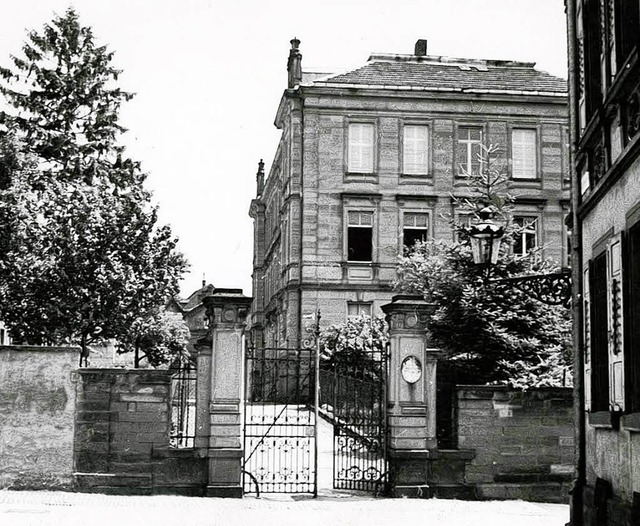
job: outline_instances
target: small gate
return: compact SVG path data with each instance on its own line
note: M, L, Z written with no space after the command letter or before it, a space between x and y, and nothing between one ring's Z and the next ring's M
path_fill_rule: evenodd
M334 452L333 483L334 489L347 489L367 491L380 494L385 492L387 479L387 466L386 447L387 435L386 402L387 350L374 350L342 354L337 353L324 363L321 372L321 406L332 421L334 432Z
M245 493L310 493L317 496L317 422L315 408L316 364L316 349L247 348L246 352L244 422L244 476L243 487Z

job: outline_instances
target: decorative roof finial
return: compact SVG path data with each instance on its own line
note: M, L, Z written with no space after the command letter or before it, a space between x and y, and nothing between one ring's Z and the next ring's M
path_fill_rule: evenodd
M291 89L298 85L302 82L302 75L301 62L302 56L299 50L300 40L295 37L290 41L291 47L287 63L288 79L288 88Z
M260 197L262 195L264 188L264 163L261 158L258 164L258 170L256 175L257 189L257 197Z

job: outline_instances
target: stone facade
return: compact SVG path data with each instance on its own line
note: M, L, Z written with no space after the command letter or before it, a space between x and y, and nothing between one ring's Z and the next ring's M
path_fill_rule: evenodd
M45 347L3 346L0 350L0 488L23 489L70 489L73 484L73 454L75 399L75 385L72 373L79 359L79 349L74 347L57 348Z
M573 458L574 442L573 396L570 388L553 388L539 389L523 392L495 386L460 386L457 390L457 427L458 447L465 449L473 449L476 455L466 468L466 483L475 486L476 497L484 499L517 499L566 503L574 474Z
M283 133L267 178L260 163L257 197L251 203L250 214L254 221L253 302L250 324L254 340L272 345L293 346L304 344L319 309L323 324L343 323L350 314L367 313L380 316L380 306L391 300L397 255L402 252L408 234L443 239L454 239L448 220L457 216L451 196L463 196L468 189L459 167L476 152L463 159L469 133L476 133L482 143L502 146L503 169L514 175L514 132L524 129L532 140L530 152L533 164L530 178L513 178L510 191L517 197L515 214L537 219L534 235L545 256L564 264L567 255L566 232L563 221L569 209L566 89L564 81L536 71L531 64L455 59L444 57L393 55L373 56L363 68L342 76L296 75L301 58L295 39L290 58L290 83L281 100L275 123ZM354 166L357 146L368 139L361 166ZM408 160L420 147L424 153L419 170Z
M572 155L573 229L574 336L577 410L576 482L572 502L572 525L624 526L640 524L640 64L638 58L638 36L640 32L640 9L637 2L601 3L584 0L568 0L566 4L569 40L570 80L570 120L573 149Z

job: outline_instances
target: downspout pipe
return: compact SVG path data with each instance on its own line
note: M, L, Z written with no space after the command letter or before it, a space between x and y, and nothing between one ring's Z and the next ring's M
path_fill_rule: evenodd
M584 526L584 516L583 495L586 482L586 450L585 427L586 423L584 401L585 403L584 378L584 357L582 293L583 288L582 255L582 226L578 216L578 208L581 192L576 166L576 153L579 136L577 81L576 65L577 61L576 24L576 0L565 0L565 9L567 24L569 128L570 138L569 152L570 156L571 184L571 216L572 222L571 241L573 341L574 392L575 439L576 443L574 452L575 476L571 497L571 526Z

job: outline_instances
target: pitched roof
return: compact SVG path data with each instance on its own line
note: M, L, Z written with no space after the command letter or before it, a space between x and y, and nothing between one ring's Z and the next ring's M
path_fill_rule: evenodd
M312 80L312 85L343 87L355 86L387 89L466 92L536 93L546 95L564 95L567 91L567 81L543 71L536 70L533 63L492 60L477 60L430 56L419 57L412 55L372 55L364 66L349 72Z
M186 313L201 305L204 297L212 294L215 289L213 285L209 284L207 285L203 284L203 286L195 291L186 299L175 296L172 299L182 312Z

